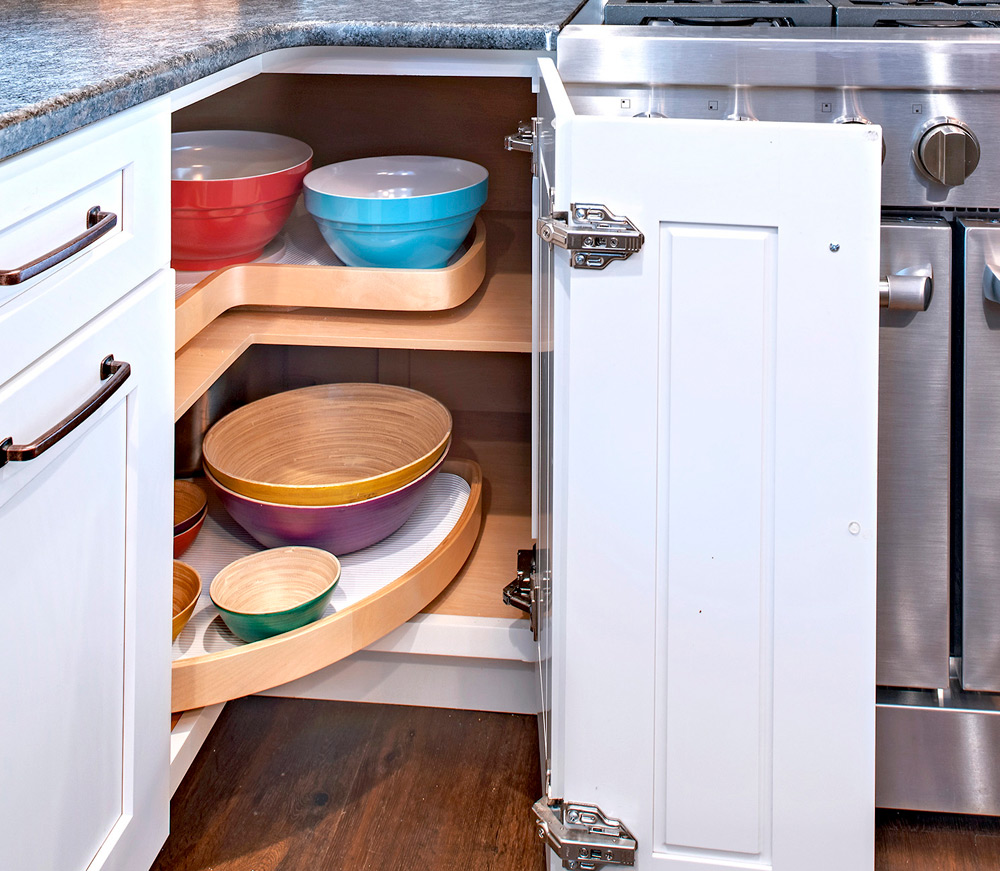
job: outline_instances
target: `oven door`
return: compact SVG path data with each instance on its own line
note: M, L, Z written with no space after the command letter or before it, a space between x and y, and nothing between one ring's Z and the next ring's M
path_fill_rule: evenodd
M964 690L1000 692L1000 586L1000 454L997 444L1000 418L1000 394L997 389L997 373L1000 366L1000 225L992 220L970 220L960 221L961 259L963 263L964 308L964 354L962 523L963 527L962 554L961 684Z
M930 302L892 299L880 316L878 605L877 616L878 651L876 677L879 686L935 689L949 686L950 612L950 573L951 327L952 228L945 220L931 217L884 218L881 233L881 275L925 275L932 279Z
M641 871L746 867L820 871L873 867L873 845L880 134L879 127L604 117L578 112L554 65L543 59L536 150L542 237L612 250L608 227L585 225L597 206L628 220L644 235L640 251L597 268L599 254L540 244L536 316L540 406L539 521L544 727L549 776L539 819L566 867L595 867L593 850L611 850L606 834L581 829L589 804L622 823L638 843L634 862Z

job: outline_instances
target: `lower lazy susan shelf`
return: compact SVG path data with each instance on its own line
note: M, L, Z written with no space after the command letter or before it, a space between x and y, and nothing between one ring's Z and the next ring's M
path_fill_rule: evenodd
M265 690L304 676L359 651L410 619L443 591L469 557L481 526L481 468L473 461L447 460L423 501L403 527L384 541L342 558L342 576L323 618L298 630L246 645L228 631L211 602L208 591L212 578L225 564L261 548L215 503L198 540L182 558L200 571L204 589L190 621L173 643L172 711L190 710Z

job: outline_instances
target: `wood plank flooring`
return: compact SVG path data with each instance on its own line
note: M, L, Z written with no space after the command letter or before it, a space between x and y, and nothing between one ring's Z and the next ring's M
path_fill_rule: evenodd
M995 871L1000 868L1000 818L888 810L879 810L876 814L876 871Z
M440 871L544 871L543 849L530 822L529 807L539 793L536 722L534 717L436 709L253 697L229 703L173 799L170 836L151 871L408 871L424 868ZM876 871L1000 871L1000 818L878 810L876 817Z
M543 850L530 822L530 807L540 790L535 717L436 709L252 697L229 703L175 795L171 809L171 833L152 871L366 871L410 871L423 868L439 871L544 871Z

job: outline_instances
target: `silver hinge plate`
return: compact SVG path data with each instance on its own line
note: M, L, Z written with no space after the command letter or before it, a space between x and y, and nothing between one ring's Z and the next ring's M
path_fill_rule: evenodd
M606 206L598 204L571 204L569 212L556 212L546 218L539 218L536 231L543 241L570 251L570 263L574 268L589 269L604 269L610 262L625 260L641 249L645 237L628 218L613 214Z
M535 145L538 141L538 132L542 119L538 117L533 117L530 122L520 122L517 133L504 137L504 150L529 152L532 154L531 163L531 171L533 176L537 176L537 155Z
M517 550L517 566L515 579L505 586L502 593L504 603L524 611L529 614L530 622L534 640L538 641L538 591L536 583L536 546L528 550Z
M546 841L562 861L563 867L575 871L594 871L608 865L634 866L637 842L621 821L608 818L597 806L559 801L551 803L543 797L532 806L536 817L538 836Z

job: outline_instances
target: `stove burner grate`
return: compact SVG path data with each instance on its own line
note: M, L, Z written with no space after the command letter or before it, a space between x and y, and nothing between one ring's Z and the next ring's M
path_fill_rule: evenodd
M984 2L980 0L832 0L835 7L835 22L838 27L1000 27L1000 2Z
M656 24L664 26L703 26L830 27L833 23L833 7L825 0L608 0L604 10L604 23L625 25Z

